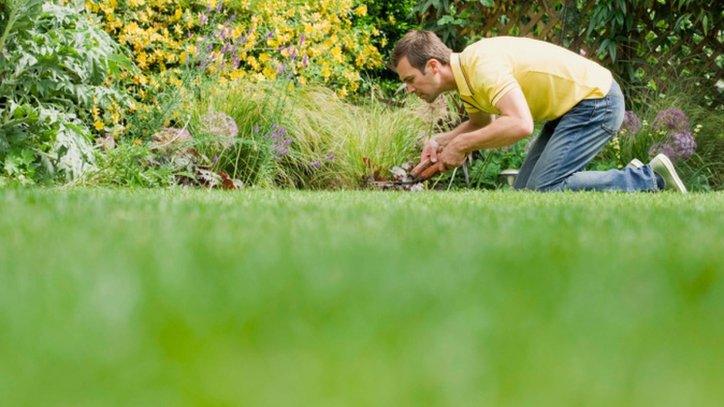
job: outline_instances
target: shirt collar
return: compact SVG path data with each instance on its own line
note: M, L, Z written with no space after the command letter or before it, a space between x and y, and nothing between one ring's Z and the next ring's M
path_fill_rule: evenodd
M460 53L452 53L450 57L450 62L455 82L459 92L461 96L470 97L473 95L464 76L460 60Z

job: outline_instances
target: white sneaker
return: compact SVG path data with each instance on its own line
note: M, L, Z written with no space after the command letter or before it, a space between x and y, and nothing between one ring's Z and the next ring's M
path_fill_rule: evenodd
M687 193L687 190L677 173L671 160L664 154L660 153L651 160L648 165L650 166L655 173L663 178L665 184L664 189L677 191L683 193Z
M641 161L635 158L634 158L627 164L625 168L630 168L634 169L643 167L645 165Z

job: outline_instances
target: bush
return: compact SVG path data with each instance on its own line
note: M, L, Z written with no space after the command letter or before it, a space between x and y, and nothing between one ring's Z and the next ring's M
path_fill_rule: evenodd
M103 18L105 29L122 44L131 48L136 62L146 75L133 77L141 98L148 100L147 89L142 88L152 80L147 75L181 67L193 57L207 58L202 67L212 73L221 73L227 79L232 80L244 78L251 81L275 80L282 71L292 74L301 85L310 82L323 83L336 89L341 97L358 90L360 84L360 70L382 67L382 57L373 42L382 33L365 19L367 7L349 0L319 2L266 0L253 1L233 0L225 2L192 0L185 2L170 0L135 0L124 2L113 0L89 0L86 7ZM155 88L171 84L178 85L178 72L166 72ZM209 41L204 36L205 31L217 41Z
M131 100L114 86L112 76L122 68L129 69L130 65L112 39L79 9L61 6L36 0L11 0L2 2L0 25L0 148L1 174L26 183L52 179L57 176L67 180L78 176L92 165L93 157L91 146L92 131L88 124L96 122L96 132L105 128L99 116L104 113L117 124L125 111L133 106Z

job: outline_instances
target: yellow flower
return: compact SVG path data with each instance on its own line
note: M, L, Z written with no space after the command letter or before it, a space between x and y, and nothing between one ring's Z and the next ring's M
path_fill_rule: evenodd
M365 5L361 5L357 7L354 12L356 15L361 17L366 15L367 13L367 6Z
M231 80L235 80L240 79L245 77L245 71L244 71L240 69L235 69L229 73L229 77Z
M137 53L136 60L139 67L139 68L144 69L146 68L148 64L147 59L148 55L144 52Z
M328 80L331 75L331 73L332 73L329 65L325 62L324 62L321 68L321 73L324 78Z
M250 56L246 59L247 62L254 70L258 70L259 68L259 64L254 56Z
M334 60L338 62L344 62L344 60L341 49L337 46L335 46L330 52L331 55Z
M269 66L267 66L263 69L262 73L264 76L265 77L271 80L277 79L276 78L277 75L275 70Z
M94 122L94 128L99 131L103 130L104 126L104 122L99 119L96 119Z

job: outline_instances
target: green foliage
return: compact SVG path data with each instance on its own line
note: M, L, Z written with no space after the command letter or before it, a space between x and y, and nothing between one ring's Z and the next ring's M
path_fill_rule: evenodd
M92 21L81 10L36 0L11 0L3 3L0 48L0 160L5 175L27 183L59 176L67 180L75 178L92 165L91 134L88 124L92 122L91 110L95 106L119 108L128 104L130 99L109 85L109 77L120 70L129 68L128 62L120 52L116 44Z
M439 34L442 40L452 47L459 48L471 42L470 34L485 21L486 12L491 10L495 5L494 0L424 0L418 2L415 10L420 16L423 21L427 21L427 28L432 30Z
M658 92L670 85L670 78L661 75L662 70L671 70L692 78L698 78L703 88L702 102L710 106L721 104L721 94L716 90L717 72L724 67L724 57L721 52L724 37L720 29L723 13L706 0L683 0L672 2L653 0L612 0L592 2L580 0L542 0L527 2L480 0L427 0L419 2L417 10L426 27L437 32L453 49L460 49L485 35L528 35L560 44L575 51L586 50L614 72L624 85L628 97L635 97L647 90ZM543 28L555 17L557 22L553 27L542 29L531 19L530 15L538 15Z
M641 92L629 91L644 87L656 93L671 86L672 78L668 75L661 75L662 71L678 72L678 76L693 78L698 77L704 88L700 94L705 105L713 106L716 98L720 97L713 83L719 78L715 71L722 68L722 56L721 52L724 36L714 28L721 26L722 12L710 6L711 2L700 0L683 0L672 2L665 2L654 0L612 0L603 2L596 2L591 11L586 36L590 44L598 44L596 53L598 58L609 63L629 88L628 96L638 96Z
M116 147L97 155L96 168L88 172L75 183L79 185L95 185L148 188L153 187L165 187L174 185L176 175L182 172L182 168L169 162L162 162L153 153L148 146L141 143L123 141Z
M677 169L681 174L684 181L692 190L719 190L724 188L724 135L721 131L724 127L724 115L720 109L703 105L699 91L700 87L696 78L675 77L664 92L651 95L642 95L636 112L645 124L640 132L635 135L621 134L621 163L627 163L631 158L650 159L649 150L653 144L662 140L666 136L652 127L657 114L664 109L673 108L681 109L688 116L691 128L697 143L696 153L691 157L676 163Z

